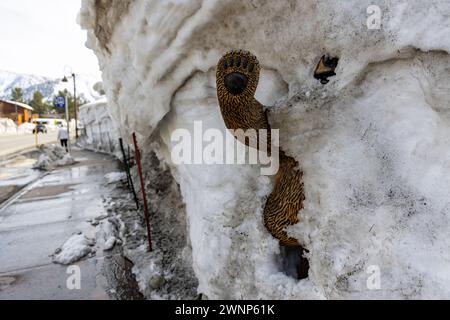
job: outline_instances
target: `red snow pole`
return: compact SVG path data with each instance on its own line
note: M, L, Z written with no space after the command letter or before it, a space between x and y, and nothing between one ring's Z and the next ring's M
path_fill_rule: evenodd
M147 231L149 246L149 250L151 253L152 249L151 232L149 220L149 212L148 208L146 192L145 191L145 186L142 171L141 158L141 154L137 143L136 134L133 132L132 136L135 149L135 159L138 166L138 171L140 179L141 188L143 200L144 208L144 214L146 222Z

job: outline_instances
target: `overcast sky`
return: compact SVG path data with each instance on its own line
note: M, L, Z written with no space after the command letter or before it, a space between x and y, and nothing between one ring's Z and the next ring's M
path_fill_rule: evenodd
M81 4L81 0L0 0L0 70L54 77L61 77L68 65L75 73L90 74L100 77L97 59L93 52L85 46L86 34L75 21Z

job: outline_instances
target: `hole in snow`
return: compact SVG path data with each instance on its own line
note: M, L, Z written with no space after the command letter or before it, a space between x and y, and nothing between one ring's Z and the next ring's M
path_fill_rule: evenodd
M301 246L296 247L288 246L280 246L280 252L281 254L283 271L289 276L296 279L300 280L308 277L309 263L308 258L304 257L304 253L309 252Z
M322 56L315 70L314 74L314 78L319 79L322 84L326 84L329 82L328 77L331 77L336 75L335 70L338 64L339 58L335 57L330 57L326 55Z

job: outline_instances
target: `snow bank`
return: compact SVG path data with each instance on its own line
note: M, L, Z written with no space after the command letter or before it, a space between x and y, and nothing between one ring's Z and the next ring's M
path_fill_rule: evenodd
M154 150L170 168L179 185L186 208L186 218L194 269L199 282L198 291L211 298L292 299L325 298L450 298L450 256L447 249L450 244L450 206L448 188L450 181L450 96L448 86L450 79L450 19L450 3L446 1L380 1L381 29L368 29L367 20L375 12L367 9L373 2L368 0L253 1L194 0L190 1L120 1L106 8L95 0L84 0L78 21L88 32L87 45L95 51L99 59L110 112L122 135L131 145L130 132L137 131L144 154ZM300 215L301 223L289 229L309 251L309 279L298 281L284 273L279 246L262 225L262 209L273 184L272 178L260 176L258 166L174 165L170 159L170 135L174 129L183 128L193 131L193 121L202 120L204 127L225 130L218 106L215 89L215 65L225 51L238 48L249 50L257 56L262 66L262 76L256 97L270 108L271 127L280 129L280 145L299 161L304 172L306 201ZM340 57L336 76L324 87L312 75L317 62L324 53ZM379 275L380 287L368 285L373 272Z
M65 265L67 265L77 261L91 253L95 244L95 240L87 238L84 234L80 233L72 236L63 244L61 248L58 248L52 258L53 262Z
M70 165L75 163L75 160L66 151L63 147L56 145L44 145L40 147L42 153L39 157L36 163L32 168L37 169L48 171L58 167Z
M31 123L27 123L29 122L21 124L18 128L18 130L20 134L32 134L34 129L35 129L36 125Z
M108 105L105 98L94 103L84 105L80 107L79 118L84 130L78 142L82 147L96 151L99 151L114 154L121 157L118 142L119 137L117 128L109 114Z
M17 126L14 122L13 120L6 118L0 118L0 135L12 135L17 134Z
M18 126L15 124L13 120L4 118L0 118L0 135L15 135L32 134L34 129L36 125L32 123L26 122ZM46 125L47 130L50 131L57 131L58 127L54 125Z

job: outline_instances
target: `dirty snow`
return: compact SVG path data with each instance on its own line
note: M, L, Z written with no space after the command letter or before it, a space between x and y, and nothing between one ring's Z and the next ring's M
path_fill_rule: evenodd
M198 283L192 268L192 256L188 247L187 230L184 219L185 213L178 187L168 170L162 167L154 154L147 162L151 168L148 174L148 183L146 187L149 197L150 221L152 236L153 251L148 253L148 244L142 209L136 210L136 206L125 180L115 184L111 195L104 200L107 205L107 211L113 216L108 219L115 227L107 225L105 228L114 230L106 234L114 234L117 229L120 236L114 235L123 242L123 251L125 256L134 263L132 270L135 275L142 293L149 299L196 299Z
M70 165L75 163L75 161L70 154L67 153L63 147L56 145L44 145L40 147L42 153L39 157L36 163L33 168L48 171L52 170L57 167L65 166Z
M121 244L121 241L119 235L119 229L120 225L119 221L115 218L109 218L103 223L102 224L102 237L104 242L103 249L104 251L108 251L113 249L116 244Z
M81 106L79 112L79 120L84 128L82 134L78 140L77 143L84 148L95 151L99 151L109 153L119 157L122 157L119 146L118 140L119 136L117 127L113 121L109 113L109 107L105 97L95 102Z
M106 180L107 178L108 183L114 183L126 179L126 174L123 172L112 172L105 175Z
M87 238L83 233L79 233L72 236L59 248L55 252L52 258L52 262L67 265L77 261L91 253L95 244L95 240Z
M125 140L131 145L130 132L136 131L144 154L144 169L153 170L150 152L154 151L179 184L170 194L179 194L182 200L163 204L178 214L179 222L159 222L158 227L188 232L182 249L165 244L159 249L172 251L172 256L178 256L178 249L192 257L192 265L198 281L198 291L211 299L259 299L450 298L450 237L450 206L448 188L450 181L450 97L448 87L450 80L450 2L441 0L419 1L384 0L379 2L382 16L380 30L368 30L367 24L369 0L334 1L330 0L278 1L224 1L220 0L164 1L123 1L97 11L94 0L84 0L78 21L88 32L88 44L98 55L111 115ZM262 64L262 76L256 97L269 108L272 127L280 129L282 147L299 161L304 174L306 200L300 223L289 230L309 251L310 270L308 279L296 281L283 270L279 246L262 225L262 209L273 184L272 177L260 177L258 166L239 166L173 165L170 159L170 133L179 127L193 131L193 121L203 121L204 127L225 130L216 99L215 84L215 65L224 51L241 48L252 51ZM312 75L317 62L324 53L340 57L336 76L324 87ZM377 291L367 287L368 272L374 265L380 269L381 285ZM161 270L141 274L140 284L153 275L164 274L164 265ZM158 258L142 261L141 271L158 264Z

